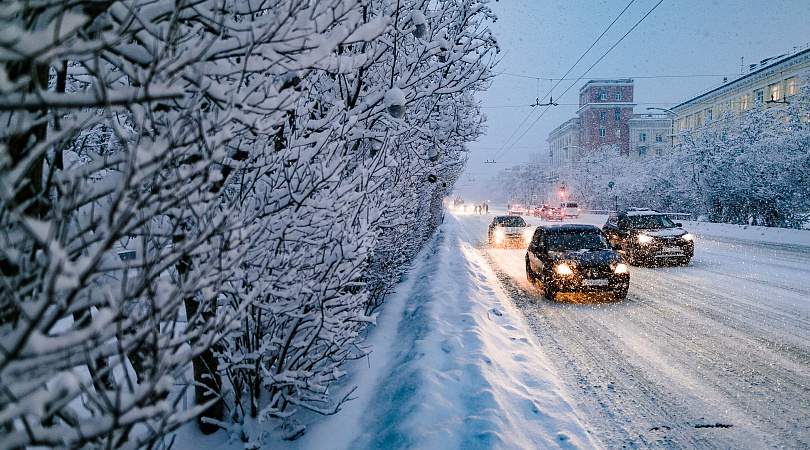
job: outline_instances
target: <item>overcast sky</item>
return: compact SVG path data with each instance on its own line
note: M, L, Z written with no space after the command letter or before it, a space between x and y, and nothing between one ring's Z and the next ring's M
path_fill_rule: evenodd
M810 40L810 0L662 0L634 0L622 15L631 0L500 0L489 4L499 18L491 27L501 47L501 60L495 70L499 74L488 91L477 95L488 118L486 135L470 145L470 157L466 172L456 184L456 193L469 201L484 202L490 180L500 171L518 163L548 157L548 132L576 115L579 87L590 79L615 78L633 78L635 82L634 99L636 113L648 112L647 107L671 107L707 89L720 85L724 76L732 78L741 74L741 61L747 73L749 64L808 46ZM564 75L618 16L611 28L561 82ZM548 93L556 85L551 94L557 107L529 107L539 97L541 102L548 102ZM610 49L648 13L647 17L605 56ZM587 70L604 56L591 70Z

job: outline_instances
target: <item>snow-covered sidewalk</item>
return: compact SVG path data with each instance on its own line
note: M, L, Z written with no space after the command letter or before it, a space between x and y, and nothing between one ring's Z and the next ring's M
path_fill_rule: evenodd
M417 258L406 278L389 298L367 343L374 349L370 357L348 367L350 378L344 386L357 386L353 401L346 403L340 413L309 424L306 434L297 441L273 443L272 447L337 449L352 448L590 448L599 446L589 435L561 388L557 374L526 330L520 315L502 290L496 277L455 218L448 215L440 230Z

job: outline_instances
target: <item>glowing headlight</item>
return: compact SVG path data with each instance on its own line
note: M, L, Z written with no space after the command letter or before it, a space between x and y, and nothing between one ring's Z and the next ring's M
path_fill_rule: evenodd
M641 234L639 235L638 236L638 242L641 243L648 243L652 241L654 239L650 236Z
M573 272L570 267L566 264L563 263L556 266L555 270L558 274L563 275L569 275L573 274Z
M495 236L496 241L500 242L501 241L503 240L505 236L503 231L499 230L496 230L494 234Z
M523 231L523 233L524 239L527 241L531 240L531 239L533 235L533 231L530 229Z
M621 274L628 273L628 269L627 265L623 263L618 263L620 264L617 264L614 270L614 273L619 274Z
M687 233L682 236L683 241L684 240L691 241L693 240L693 235Z

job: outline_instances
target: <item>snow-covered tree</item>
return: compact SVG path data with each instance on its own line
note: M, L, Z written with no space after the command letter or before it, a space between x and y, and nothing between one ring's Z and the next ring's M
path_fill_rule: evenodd
M696 131L682 134L683 150L679 157L681 165L673 169L673 174L683 177L693 189L687 192L686 199L691 196L700 207L699 211L713 221L742 224L753 224L769 226L801 227L810 213L810 188L808 182L807 162L810 157L810 133L808 129L807 112L810 104L806 79L800 92L790 98L784 108L762 108L761 104L743 113L739 121L729 120Z
M253 299L244 297L235 311L221 306L229 283L245 277L244 258L271 221L258 210L247 214L245 194L233 188L234 181L267 169L268 147L296 106L302 78L343 44L373 39L382 27L362 21L363 2L339 1L315 3L295 0L158 2L145 0L86 2L9 0L0 7L0 109L4 126L0 132L0 219L3 231L0 235L0 446L14 448L30 445L132 447L144 446L204 411L215 422L222 419L218 342L237 324ZM196 386L198 404L186 412L177 408L185 388ZM192 361L195 380L185 377ZM305 187L294 195L307 196Z
M248 418L283 418L292 436L301 431L291 418L299 407L327 414L336 412L344 398L330 398L328 385L344 374L340 367L348 360L366 354L359 334L373 319L373 313L413 255L439 223L442 199L462 170L466 155L463 144L481 133L481 120L471 92L483 88L496 44L482 24L490 16L482 2L437 3L431 10L425 2L388 1L365 4L360 16L369 29L387 25L381 37L361 42L343 41L334 53L315 67L301 84L301 96L282 126L278 127L254 167L245 171L238 186L244 215L256 216L263 224L245 258L243 274L226 289L231 311L242 310L242 327L228 336L221 358L235 402L232 419L238 423ZM245 441L255 438L240 425Z

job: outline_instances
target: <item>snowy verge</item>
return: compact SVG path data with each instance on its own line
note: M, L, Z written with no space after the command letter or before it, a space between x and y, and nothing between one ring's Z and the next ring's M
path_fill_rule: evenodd
M558 375L530 334L519 313L503 291L496 277L455 218L447 214L446 221L418 257L404 280L387 300L377 325L366 340L373 350L368 360L358 361L348 368L351 377L344 390L357 385L352 400L338 414L310 424L307 433L296 442L273 442L273 448L483 448L588 448L599 447L582 425L580 415L565 397Z
M784 244L804 246L810 247L810 230L806 230L782 228L742 225L723 224L704 222L698 222L690 221L683 223L685 229L698 236L736 239L767 243Z

